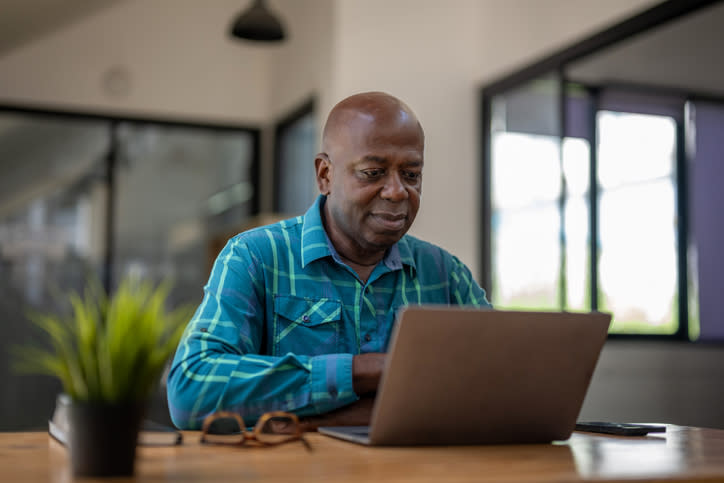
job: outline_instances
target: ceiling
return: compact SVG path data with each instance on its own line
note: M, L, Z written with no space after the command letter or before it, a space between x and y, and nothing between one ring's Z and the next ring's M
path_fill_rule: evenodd
M721 49L724 45L724 1L718 4L634 37L572 64L566 72L571 79L597 84L606 83L627 83L671 87L724 97L724 64L721 60ZM56 31L123 0L0 0L0 56L34 40Z
M65 27L93 13L122 0L0 0L0 56L33 40Z
M573 80L596 84L629 84L677 89L697 94L724 98L724 66L722 50L724 46L724 1L636 36L572 64L567 69L567 76Z

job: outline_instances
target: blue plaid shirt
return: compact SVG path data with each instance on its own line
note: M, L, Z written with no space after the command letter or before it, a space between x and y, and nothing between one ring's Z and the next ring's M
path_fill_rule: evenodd
M205 416L219 410L236 411L251 424L264 412L276 410L290 411L302 416L325 413L359 400L352 387L352 359L355 354L386 351L397 311L400 307L411 304L450 304L488 306L484 290L476 283L467 267L443 249L408 235L392 246L365 283L341 260L323 229L321 210L326 197L320 196L305 215L242 233L232 238L218 256L204 291L204 298L186 329L178 348L168 378L167 392L171 418L179 428L198 429Z

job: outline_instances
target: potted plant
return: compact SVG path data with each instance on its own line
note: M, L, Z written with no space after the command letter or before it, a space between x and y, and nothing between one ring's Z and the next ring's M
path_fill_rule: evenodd
M69 444L73 473L78 476L116 476L133 474L137 436L150 394L159 380L167 360L174 352L192 310L186 306L172 310L166 308L170 284L154 285L148 282L126 279L111 297L96 285L90 286L82 297L77 294L70 294L70 315L65 317L49 314L30 316L49 339L50 348L28 347L19 352L20 370L57 376L60 380L64 391L71 399L69 407Z

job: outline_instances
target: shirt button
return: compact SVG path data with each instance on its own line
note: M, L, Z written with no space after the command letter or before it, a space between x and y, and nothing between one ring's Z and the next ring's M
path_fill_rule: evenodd
M372 338L370 334L366 334L368 335L365 335L365 341L370 342Z
M303 322L309 322L309 320L310 320L308 315L304 315L302 318Z

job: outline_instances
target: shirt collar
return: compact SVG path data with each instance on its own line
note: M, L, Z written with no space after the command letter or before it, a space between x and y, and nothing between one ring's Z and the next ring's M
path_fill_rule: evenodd
M340 258L325 231L322 221L321 211L326 200L326 196L320 194L314 203L304 215L301 240L301 255L303 268L315 260L329 256L340 262ZM413 274L417 269L405 234L399 242L390 247L383 260L384 265L391 270L400 270L404 264L410 266Z
M321 210L326 199L325 195L319 195L313 204L305 214L303 218L301 242L301 246L302 268L306 267L310 263L321 258L332 256L331 243L328 238L324 229L321 216Z

